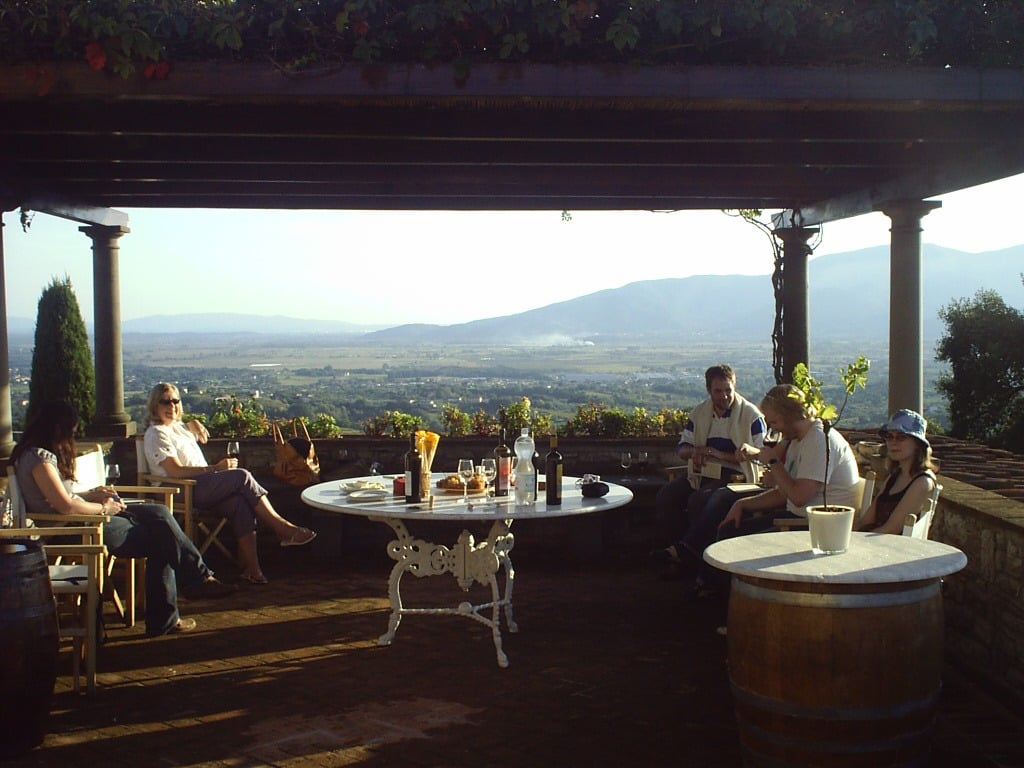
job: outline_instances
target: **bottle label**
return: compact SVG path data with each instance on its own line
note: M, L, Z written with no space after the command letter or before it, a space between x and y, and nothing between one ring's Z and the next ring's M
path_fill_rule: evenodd
M511 461L510 457L500 457L497 461L497 472L495 482L495 496L508 496L510 485L510 479Z

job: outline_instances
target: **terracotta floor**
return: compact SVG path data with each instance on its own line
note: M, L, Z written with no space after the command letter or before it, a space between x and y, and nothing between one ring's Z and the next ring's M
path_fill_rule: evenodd
M9 766L363 766L502 768L509 766L740 766L741 760L726 671L726 639L715 633L725 609L711 600L689 605L682 600L683 582L663 582L648 572L639 547L598 563L560 562L552 548L542 549L524 525L516 540L515 615L521 631L503 637L511 666L499 669L489 629L459 616L407 616L390 648L375 644L388 622L384 578L390 564L382 550L325 559L315 551L284 550L260 543L270 586L244 588L236 598L183 604L183 611L200 621L197 633L146 640L141 625L131 631L111 625L101 655L98 693L91 698L71 693L66 652L44 745ZM949 668L934 735L934 766L1024 766L1024 723ZM402 584L407 604L441 595L463 599L452 578L409 579Z

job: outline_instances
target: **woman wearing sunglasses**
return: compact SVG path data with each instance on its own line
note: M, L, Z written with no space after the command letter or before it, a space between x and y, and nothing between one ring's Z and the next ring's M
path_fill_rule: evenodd
M933 492L937 481L934 471L936 467L932 460L930 444L926 436L927 422L919 413L908 409L900 409L880 428L880 435L886 442L889 465L889 474L884 486L858 525L858 529L897 534L902 534L905 519L910 513L918 514Z
M160 383L151 389L147 411L149 425L144 437L145 457L154 473L171 479L195 479L194 502L196 506L214 511L228 518L232 524L242 568L241 579L254 584L266 584L267 580L260 566L257 550L256 526L258 520L269 526L283 546L299 546L310 543L316 536L315 532L295 525L279 515L272 505L266 492L247 469L239 468L237 458L225 457L214 465L209 465L199 444L207 442L209 433L199 421L193 420L186 425L181 419L183 409L178 389L170 383Z

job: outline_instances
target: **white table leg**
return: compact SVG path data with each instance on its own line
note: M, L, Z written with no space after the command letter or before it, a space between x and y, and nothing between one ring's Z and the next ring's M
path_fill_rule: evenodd
M389 525L398 538L387 545L388 556L396 561L390 573L388 593L392 609L387 632L379 638L378 645L389 645L394 638L403 616L407 614L446 614L461 615L491 627L499 667L508 667L508 659L503 650L500 623L503 606L510 632L519 631L512 616L511 600L514 572L510 556L515 541L510 531L511 520L493 522L486 539L478 544L470 533L464 530L452 548L412 537L401 519L371 518ZM451 573L465 592L475 583L490 585L492 600L478 605L465 600L453 608L407 608L401 602L400 581L407 572L419 578ZM501 595L496 574L500 568L505 568L505 595ZM480 611L491 608L491 618L486 618Z

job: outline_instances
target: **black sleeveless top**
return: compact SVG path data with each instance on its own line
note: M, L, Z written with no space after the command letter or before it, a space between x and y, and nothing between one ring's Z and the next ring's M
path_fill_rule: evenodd
M898 473L890 476L881 492L875 501L876 513L874 525L865 530L875 530L884 526L889 520L910 487L918 478L925 476L936 482L935 474L929 470L925 471L913 476L907 486L897 493L891 493L891 489L898 477Z

